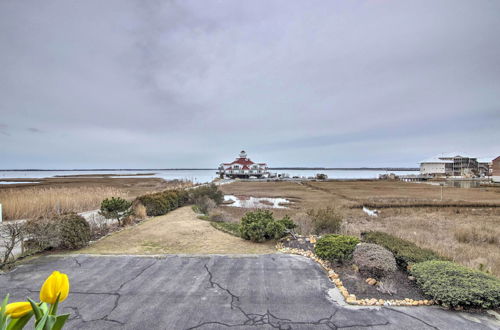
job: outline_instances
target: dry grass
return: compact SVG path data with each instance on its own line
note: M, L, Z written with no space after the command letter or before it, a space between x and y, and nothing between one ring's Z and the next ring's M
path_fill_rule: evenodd
M401 238L409 240L424 248L428 248L464 265L478 269L487 270L500 277L500 245L497 238L500 237L500 215L496 214L490 210L468 210L460 209L450 210L446 209L434 210L415 208L416 209L382 210L379 216L375 218L364 215L361 211L353 212L346 220L346 230L349 234L358 235L363 231L373 230L386 232Z
M198 219L196 213L188 205L167 214L147 220L136 226L128 228L103 239L80 251L78 253L105 254L175 254L179 253L194 254L258 254L275 253L274 242L256 243L239 238L216 229L207 221Z
M120 189L109 187L65 187L38 188L34 188L16 189L18 188L0 190L0 202L3 207L4 220L37 218L54 214L59 214L69 212L81 212L99 208L100 204L103 199L111 196L127 198L128 196L127 192Z
M106 175L98 176L55 177L36 180L42 182L37 185L9 185L9 187L0 186L0 202L3 206L4 219L9 220L33 218L67 212L79 212L97 209L103 199L111 197L119 197L131 199L139 195L170 189L175 189L192 186L191 182L175 181L166 181L160 178L144 178L140 176L131 178L112 178Z
M500 244L500 236L498 232L492 231L487 226L480 227L476 227L476 225L469 224L465 224L455 229L454 234L457 241L461 243L482 244Z
M135 218L143 220L147 218L147 211L145 206L140 203L139 203L133 206L134 218L135 216Z
M301 184L289 182L265 183L251 182L241 182L222 186L223 191L236 195L267 197L289 197L295 202L290 209L275 211L280 217L287 213L298 223L301 231L307 234L313 230L312 225L306 211L312 208L318 209L330 206L338 209L344 214L344 222L341 232L358 236L363 231L374 230L383 231L411 241L424 248L429 248L466 266L490 271L500 277L500 208L476 208L472 207L448 208L439 207L440 202L440 187L430 185L401 182L375 181L335 181L331 182L305 182ZM443 194L443 203L454 203L458 204L469 203L500 203L500 189L494 187L465 189L446 187ZM350 207L368 202L400 204L416 203L437 204L436 207L418 207L381 209L379 217L369 217L359 208ZM226 207L221 207L234 217L240 217L248 210Z

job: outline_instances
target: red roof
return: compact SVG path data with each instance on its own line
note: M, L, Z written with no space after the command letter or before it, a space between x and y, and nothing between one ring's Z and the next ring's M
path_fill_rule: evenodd
M250 168L246 165L244 165L242 169L245 170L249 170Z
M236 160L231 163L230 164L230 165L235 164L247 165L251 165L255 163L250 160L251 159L245 158L237 158Z

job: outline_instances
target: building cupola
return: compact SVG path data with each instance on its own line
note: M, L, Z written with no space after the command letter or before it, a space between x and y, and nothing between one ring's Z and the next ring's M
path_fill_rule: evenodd
M247 158L247 155L245 151L243 150L242 150L239 155L239 158Z

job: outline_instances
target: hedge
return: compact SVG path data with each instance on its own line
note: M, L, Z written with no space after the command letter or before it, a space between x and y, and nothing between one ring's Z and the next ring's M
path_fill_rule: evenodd
M169 190L161 192L150 194L145 195L137 197L136 200L145 206L146 210L146 214L149 216L156 216L163 215L179 207L186 205L188 201L188 193L184 190Z
M422 289L424 293L430 295L433 299L439 303L453 307L495 308L500 306L500 279L477 270L473 270L449 261L432 260L420 263L414 264L411 270L412 275L416 278L417 283Z
M365 232L361 234L363 241L380 245L391 251L394 255L397 263L399 267L405 270L411 265L415 263L431 260L444 260L444 258L431 250L421 248L413 243L408 241L383 232L372 231L370 232Z

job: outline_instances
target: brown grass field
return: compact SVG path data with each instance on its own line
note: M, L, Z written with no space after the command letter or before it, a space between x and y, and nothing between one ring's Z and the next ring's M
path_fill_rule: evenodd
M106 175L99 176L93 175L91 176L57 177L42 179L32 179L41 183L37 184L0 185L0 204L2 204L4 220L9 220L35 218L56 213L75 212L82 212L97 209L103 199L110 197L120 197L130 199L142 194L187 185L177 182L168 182L160 178L127 178L112 178ZM26 182L31 179L21 179Z
M267 197L283 197L288 198L295 203L288 209L272 210L278 218L288 214L297 222L302 223L306 209L332 206L340 210L344 218L344 234L359 235L361 231L375 230L383 231L414 242L422 247L429 248L466 266L484 269L500 276L500 207L441 207L449 205L476 204L481 205L490 204L500 206L500 187L472 188L468 189L447 187L443 188L443 198L441 202L441 187L429 185L396 181L352 181L302 182L237 182L220 187L225 193L244 196ZM214 211L221 212L236 221L248 210L223 206ZM363 212L360 206L369 203L392 208L381 208L379 217L370 217ZM399 205L418 205L419 203L436 205L433 207L393 207Z

